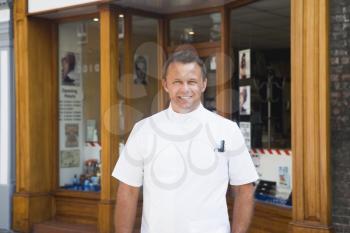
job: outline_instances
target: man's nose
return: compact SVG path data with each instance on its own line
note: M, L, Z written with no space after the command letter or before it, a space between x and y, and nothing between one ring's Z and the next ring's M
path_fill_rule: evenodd
M181 88L184 92L185 91L189 90L189 84L185 82L184 82Z

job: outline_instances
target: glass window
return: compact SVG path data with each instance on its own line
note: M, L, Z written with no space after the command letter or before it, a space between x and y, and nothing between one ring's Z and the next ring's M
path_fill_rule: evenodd
M121 150L125 142L135 122L136 122L157 112L158 110L157 106L158 88L158 49L160 49L157 43L158 24L158 20L139 16L124 17L124 15L119 15L118 25L119 37L119 75L118 90L119 106L120 146ZM126 21L131 19L131 51L126 51L125 30ZM132 64L132 70L129 74L125 68L126 62L125 58L130 52L133 59Z
M290 5L289 0L274 1L268 0L264 0L259 2L235 9L231 13L231 31L235 62L234 76L239 80L236 88L239 93L239 99L237 96L237 118L241 121L247 121L251 122L252 132L251 148L291 148L290 97L290 14L289 16Z
M257 187L256 195L258 199L280 204L287 205L292 190L291 151L291 95L290 90L291 86L290 63L290 0L263 0L231 10L231 34L235 66L234 70L236 97L235 95L236 116L247 144L251 149L254 161L261 179Z
M221 22L221 18L220 13L214 13L210 14L203 15L190 17L174 19L170 21L170 46L174 46L185 43L191 43L208 42L219 41L221 33L220 32Z
M211 111L216 112L216 85L217 87L216 80L216 57L214 54L213 56L203 57L201 57L205 65L207 73L207 86L205 91L203 95L203 106L207 109Z
M156 19L137 16L132 16L132 46L133 68L133 74L127 77L133 80L129 80L130 89L128 105L127 107L130 109L131 124L151 115L157 112L158 110L157 94L159 93L158 84L158 61L157 57L159 48L157 42L158 21Z
M125 80L125 58L124 60L125 52L124 40L125 36L125 25L124 14L119 14L118 23L117 28L118 26L118 49L119 55L118 59L119 65L119 76L117 88L118 88L118 98L119 104L118 102L119 110L118 108L119 116L119 138L122 143L126 140L125 135L126 131L125 118L125 100L126 96L125 85L124 78Z
M100 167L101 163L100 158L100 48L100 30L99 21L93 20L65 23L59 25L59 90L59 186L66 189L82 191L100 191Z

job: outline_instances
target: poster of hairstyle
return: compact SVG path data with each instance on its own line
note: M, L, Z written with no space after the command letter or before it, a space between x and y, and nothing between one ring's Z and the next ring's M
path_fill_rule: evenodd
M146 57L142 55L135 55L134 64L134 84L138 84L147 85L148 82L147 77L148 62Z
M251 77L251 53L250 49L245 49L247 50L240 50L239 53L239 80L248 79Z
M79 73L77 67L80 61L80 59L79 55L73 52L67 52L61 57L60 61L61 81L61 85L66 86L80 86L80 71Z
M250 115L251 111L251 105L250 101L251 97L251 90L250 86L241 86L239 92L239 104L240 108L239 109L240 115Z

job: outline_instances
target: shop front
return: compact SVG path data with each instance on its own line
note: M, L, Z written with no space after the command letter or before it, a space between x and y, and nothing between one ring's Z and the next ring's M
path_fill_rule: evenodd
M260 177L256 187L256 207L250 232L331 232L330 203L328 77L328 1L274 0L245 0L227 1L218 5L211 2L201 4L196 1L173 3L126 1L41 1L21 0L14 3L16 78L16 190L13 200L13 228L19 232L43 231L43 225L77 224L99 232L113 232L114 208L117 183L111 176L112 170L134 123L167 107L168 99L161 86L163 64L170 53L185 46L195 50L205 63L208 73L208 86L202 101L206 108L238 123L245 138ZM142 197L139 204L136 228L140 227L142 204ZM228 204L231 212L234 197L228 192Z

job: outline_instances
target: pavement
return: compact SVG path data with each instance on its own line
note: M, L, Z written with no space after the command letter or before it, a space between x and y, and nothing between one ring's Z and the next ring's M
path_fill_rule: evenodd
M1 229L0 229L0 233L17 233L11 230Z

